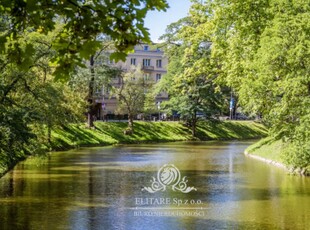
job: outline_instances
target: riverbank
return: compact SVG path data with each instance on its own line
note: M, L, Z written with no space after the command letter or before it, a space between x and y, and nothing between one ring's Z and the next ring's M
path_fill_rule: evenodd
M264 162L284 169L285 170L289 173L296 174L305 175L309 176L310 174L310 168L293 168L292 166L288 165L284 159L283 154L284 150L288 147L280 140L273 140L272 138L268 137L248 147L245 151L245 155L247 156Z
M127 126L127 122L95 122L95 129L87 129L84 124L74 124L54 131L52 135L52 148L58 150L65 148L70 148L78 146L89 146L104 145L136 143L155 142L182 141L193 140L191 133L191 129L178 122L145 122L139 121L134 123L134 135L124 135L123 131ZM251 121L225 121L223 122L199 122L197 128L197 136L196 140L217 140L240 139L251 139L266 136L266 130L264 126L259 123Z
M50 151L65 150L80 147L103 146L108 145L123 144L138 143L161 142L182 141L193 140L191 133L191 129L180 122L148 122L138 121L134 123L134 135L124 135L123 131L127 126L127 122L105 122L97 121L94 129L88 129L85 124L70 124L64 127L55 128L52 132L51 142L48 144L42 140L47 139L39 135L36 142L42 142L41 144L43 147L44 151ZM252 121L214 121L210 122L204 121L198 122L197 131L197 138L194 140L219 140L242 139L249 139L260 138L266 136L267 132L266 128L262 124ZM0 177L13 166L12 161L10 166L0 163ZM22 155L17 157L16 156L14 163L22 160L27 157Z

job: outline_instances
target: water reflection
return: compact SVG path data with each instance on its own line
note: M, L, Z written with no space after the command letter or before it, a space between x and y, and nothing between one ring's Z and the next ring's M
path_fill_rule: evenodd
M245 157L242 152L250 142L199 142L185 143L176 143L154 144L82 149L63 153L55 153L45 158L36 158L30 159L20 164L12 171L0 180L0 229L138 229L298 229L310 229L310 183L309 178L290 176L281 170ZM174 192L169 188L165 191L152 194L140 190L145 186L149 186L151 178L156 176L157 171L163 164L173 164L181 170L182 176L187 176L189 186L194 186L198 190L186 194ZM171 199L201 201L202 204L183 204L179 207L174 203L167 205L137 205L136 198L167 198Z

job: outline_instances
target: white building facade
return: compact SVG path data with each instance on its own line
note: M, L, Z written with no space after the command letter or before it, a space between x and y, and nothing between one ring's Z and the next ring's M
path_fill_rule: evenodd
M128 54L125 62L121 61L113 64L120 68L124 71L131 69L132 65L137 66L141 66L142 71L147 75L149 79L156 83L156 82L160 81L163 76L167 71L168 60L165 56L163 51L156 45L141 44L135 46L133 53ZM115 96L110 94L110 89L103 89L102 95L103 95L102 99L97 100L99 102L97 118L100 119L105 119L106 117L113 118L116 116L115 112L117 108L117 100ZM156 104L160 105L161 102L168 100L168 93L162 92L156 96ZM116 78L112 81L112 85L116 86L120 84L120 79Z

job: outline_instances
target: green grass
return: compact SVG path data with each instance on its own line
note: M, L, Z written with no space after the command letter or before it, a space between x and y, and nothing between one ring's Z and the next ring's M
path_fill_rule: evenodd
M144 122L140 121L134 123L134 135L124 135L123 132L127 126L127 122L95 122L95 129L89 129L85 127L85 124L72 124L65 127L54 130L52 134L52 149L63 149L78 146L87 146L106 145L126 143L159 142L192 140L191 129L178 122ZM256 138L266 136L266 130L264 126L258 123L251 121L236 121L214 122L208 122L199 122L197 129L197 136L199 140L235 139L243 139Z
M248 154L261 157L267 160L269 160L280 163L286 167L289 171L291 173L306 175L310 175L310 166L303 167L293 167L292 165L288 164L288 161L284 159L288 157L284 155L287 154L287 150L291 146L287 143L285 143L281 140L275 140L271 137L267 137L256 143L250 146L245 150Z
M95 129L88 129L85 124L70 124L64 127L54 129L52 133L52 141L51 146L42 145L42 151L55 150L63 150L81 146L98 146L128 143L162 142L175 141L180 141L193 140L191 133L191 129L178 122L134 122L134 135L124 135L123 132L127 127L127 122L95 122ZM221 122L215 121L209 122L205 121L203 122L199 122L197 128L197 136L196 140L211 140L244 139L257 138L266 136L267 132L264 126L258 123L251 121L227 121ZM14 166L3 165L3 162L0 158L0 177ZM16 158L15 163L25 158L27 156L23 156L23 158ZM40 139L46 139L46 137L38 136L38 140L34 140L37 142Z
M197 134L198 138L202 140L217 139L247 139L260 137L268 135L265 127L259 123L252 121L225 121L223 122L200 122L197 129Z
M282 157L282 154L284 146L283 142L280 140L276 140L276 141L269 137L267 137L256 143L248 147L246 150L247 153L253 155L259 156L263 158L267 159L284 164L286 164L285 163Z

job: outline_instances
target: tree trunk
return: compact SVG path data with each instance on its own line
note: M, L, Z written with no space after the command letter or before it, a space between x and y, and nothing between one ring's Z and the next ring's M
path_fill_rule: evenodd
M196 137L196 130L197 118L196 111L195 111L192 117L191 127L192 129L192 136L195 137Z
M47 133L48 143L51 144L51 133L52 129L51 131L51 126L49 123L47 126Z
M90 65L91 79L89 83L88 96L88 106L87 119L88 117L87 124L88 128L93 128L94 126L94 97L93 99L94 87L95 76L94 67L94 57L93 54L90 58Z

